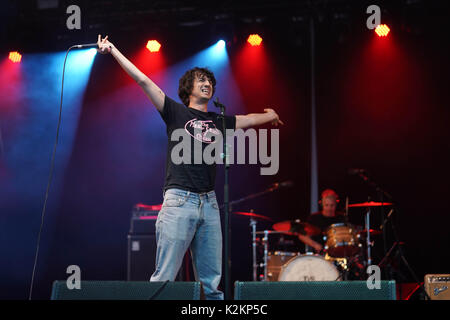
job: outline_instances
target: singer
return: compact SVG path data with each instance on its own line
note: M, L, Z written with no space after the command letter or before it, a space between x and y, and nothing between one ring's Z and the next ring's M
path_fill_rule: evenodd
M170 98L149 78L132 63L108 40L108 35L104 38L98 35L98 53L112 55L119 64L138 84L158 111L167 127L168 145L166 164L166 174L163 193L164 200L156 222L157 251L156 256L156 269L149 281L173 281L181 267L183 258L187 250L191 250L195 280L202 282L206 299L223 299L223 294L218 288L222 273L222 240L219 208L214 190L216 170L215 164L195 164L193 160L189 163L174 164L171 158L172 150L177 143L170 138L173 131L179 129L200 128L203 132L213 133L219 129L224 136L224 129L218 114L207 110L208 104L215 92L217 80L209 69L196 67L185 72L179 81L178 95L183 104L178 103ZM284 124L273 109L264 109L264 113L230 116L225 117L227 129L243 129L269 123L276 126ZM203 139L203 134L198 136L191 134L191 139L201 141L203 150L209 143L215 143L210 139ZM194 159L195 153L193 148L188 156Z

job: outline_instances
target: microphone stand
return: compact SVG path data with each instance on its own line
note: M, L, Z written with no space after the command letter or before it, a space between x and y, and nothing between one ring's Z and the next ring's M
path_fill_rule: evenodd
M229 166L228 155L226 141L226 130L225 111L226 107L220 103L218 98L216 98L216 101L213 101L216 107L220 108L220 117L222 121L223 135L223 152L221 156L224 160L224 203L223 205L225 217L224 218L224 245L225 267L224 273L225 289L225 300L231 300L231 258L230 251L231 241L230 218L230 210L231 208L229 202Z
M384 190L365 173L368 173L364 170L359 170L357 173L358 176L363 180L370 186L374 188L377 192L379 192L392 202L393 198L389 193Z

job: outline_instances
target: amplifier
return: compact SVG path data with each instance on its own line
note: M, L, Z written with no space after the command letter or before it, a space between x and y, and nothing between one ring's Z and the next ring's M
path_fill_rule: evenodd
M432 300L450 300L450 274L427 274L424 278L424 286L427 293Z
M149 281L155 269L155 264L157 248L156 237L156 221L162 205L147 205L139 203L133 207L129 233L127 237L127 281ZM194 278L192 270L189 269L190 262L188 253L186 253L185 258L176 278L179 281L188 281Z
M128 235L127 266L127 281L149 281L155 269L156 249L156 237L153 233L148 235Z
M144 235L155 234L155 223L159 212L161 208L161 205L145 205L138 203L133 208L130 226L129 234L138 235Z
M156 248L156 229L155 225L159 210L161 209L161 205L146 205L138 202L133 208L131 217L129 233L127 238L128 242L127 251L127 281L149 281L150 278L155 268Z

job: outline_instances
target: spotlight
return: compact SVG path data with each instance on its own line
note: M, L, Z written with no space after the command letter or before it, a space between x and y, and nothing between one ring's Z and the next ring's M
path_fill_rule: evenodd
M226 44L224 40L220 40L217 42L217 46L221 48L225 47L225 43Z
M14 52L10 52L9 55L9 60L10 60L14 63L20 63L22 56L19 52L15 51Z
M159 52L161 45L158 41L154 40L148 40L146 48L151 52Z
M248 36L247 42L252 46L259 46L261 44L262 40L262 38L257 34L252 34Z
M385 24L381 24L376 27L375 31L379 37L386 37L390 31L389 27Z

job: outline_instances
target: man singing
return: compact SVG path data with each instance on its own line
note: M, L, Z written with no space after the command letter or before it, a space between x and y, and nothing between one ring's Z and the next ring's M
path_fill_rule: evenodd
M222 120L217 113L207 111L207 106L216 89L216 80L211 70L196 67L187 71L179 81L178 93L183 105L170 98L150 79L135 66L108 40L108 35L103 39L98 35L98 52L112 55L128 75L132 77L143 90L160 114L167 127L168 143L163 203L156 222L157 249L156 258L156 268L149 281L173 281L181 266L186 252L190 247L195 280L202 282L206 299L223 299L223 294L218 288L221 279L222 259L222 240L219 208L214 190L216 170L215 164L197 163L191 161L175 164L172 160L172 151L177 142L171 139L173 131L182 129L187 132L192 144L201 142L202 146L200 153L209 143L220 143L202 134L196 136L194 128L204 133L213 133L219 131L224 135ZM243 129L264 124L269 122L276 126L283 123L273 109L264 109L264 113L232 116L225 116L226 129ZM187 159L194 159L194 147Z

